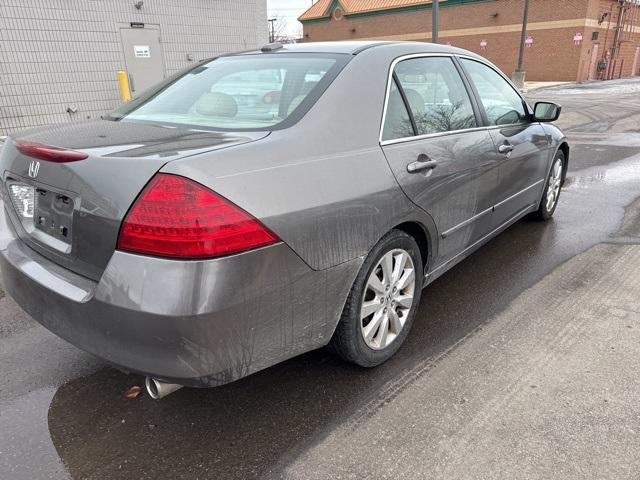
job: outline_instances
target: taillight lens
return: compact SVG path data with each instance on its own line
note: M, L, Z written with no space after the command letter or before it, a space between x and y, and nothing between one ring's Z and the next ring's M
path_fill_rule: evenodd
M37 143L22 141L16 141L15 146L24 155L46 161L58 163L63 163L79 161L88 158L88 155L84 153L53 146L45 145Z
M117 245L118 250L164 257L188 259L212 258L241 252L275 243L280 239L251 215L209 189L187 178L166 174L157 174L142 192L128 213L122 225Z

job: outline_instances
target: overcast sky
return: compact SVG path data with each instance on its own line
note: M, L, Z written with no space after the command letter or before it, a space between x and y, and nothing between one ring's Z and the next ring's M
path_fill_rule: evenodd
M302 26L297 20L298 16L311 6L313 0L267 0L268 14L269 18L275 18L273 17L284 18L286 21L286 33L289 35L295 35L301 32Z

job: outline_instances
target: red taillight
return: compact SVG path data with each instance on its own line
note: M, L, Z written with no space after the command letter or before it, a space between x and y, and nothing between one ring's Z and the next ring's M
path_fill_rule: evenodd
M278 237L245 211L200 184L180 176L161 174L155 176L142 192L128 213L122 225L117 245L118 250L157 256L188 259L211 258L241 252L279 242Z
M80 152L66 149L58 147L23 141L17 141L15 144L17 149L24 155L46 161L61 163L80 161L89 158L87 154Z

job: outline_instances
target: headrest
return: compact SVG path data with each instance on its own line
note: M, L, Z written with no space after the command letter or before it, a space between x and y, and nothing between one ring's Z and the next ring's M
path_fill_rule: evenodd
M237 114L238 110L237 102L235 100L232 96L224 93L216 92L202 94L195 104L195 110L198 114L206 116L233 117Z

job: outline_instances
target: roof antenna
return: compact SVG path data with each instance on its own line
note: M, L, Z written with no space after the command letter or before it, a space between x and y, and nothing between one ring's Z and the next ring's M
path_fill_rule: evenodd
M278 50L283 48L283 44L279 42L275 42L266 45L261 48L261 51L267 53L265 52L270 52Z

